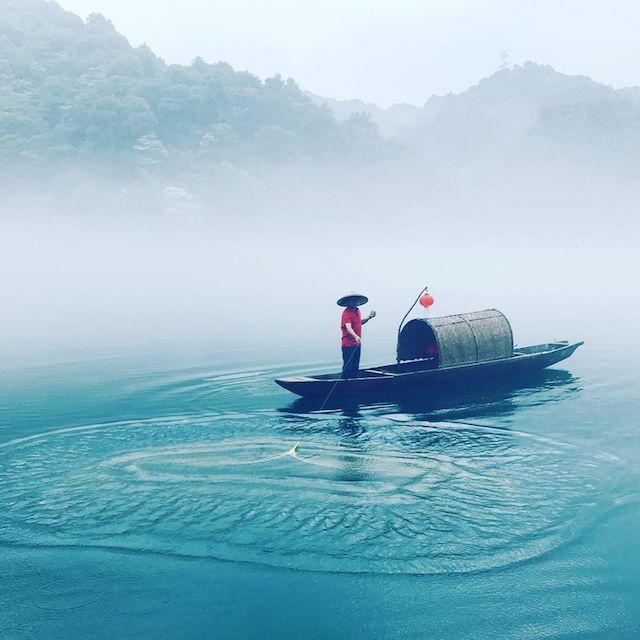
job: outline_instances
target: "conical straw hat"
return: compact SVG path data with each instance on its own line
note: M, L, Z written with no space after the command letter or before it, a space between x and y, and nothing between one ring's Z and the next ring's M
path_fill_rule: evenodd
M346 307L350 304L357 306L365 305L368 301L368 297L358 293L352 292L340 298L337 302L338 306Z

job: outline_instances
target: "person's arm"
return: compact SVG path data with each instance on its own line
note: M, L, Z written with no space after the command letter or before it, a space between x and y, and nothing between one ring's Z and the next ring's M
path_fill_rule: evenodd
M347 332L359 345L361 341L360 336L358 336L352 328L352 327L351 323L345 323L345 328Z
M362 321L362 325L366 324L369 320L374 318L375 316L376 318L376 313L375 311L371 311L368 317L363 319Z

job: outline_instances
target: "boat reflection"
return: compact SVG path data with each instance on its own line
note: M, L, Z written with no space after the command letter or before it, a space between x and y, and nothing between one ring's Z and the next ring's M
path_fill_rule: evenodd
M432 472L448 479L451 466L468 471L469 460L483 460L488 456L498 466L521 456L522 436L518 421L510 419L526 408L562 401L580 392L581 380L565 370L546 369L512 380L489 380L469 386L448 387L435 394L406 394L393 400L350 401L320 402L300 399L278 410L289 418L283 425L291 435L303 432L311 436L321 436L334 447L335 481L350 482L375 479L380 472L378 457L381 451L392 451L401 456L398 469L390 471L391 475L403 473L403 464L418 464L417 460L429 459L436 466L442 462L442 469ZM493 469L492 473L500 477L501 471ZM526 442L532 442L528 434Z
M301 398L278 410L283 413L295 415L307 415L321 412L344 417L351 430L360 431L349 419L357 423L360 418L393 413L406 414L420 420L461 420L473 418L504 417L511 415L520 408L560 401L580 391L581 380L566 370L554 369L544 369L511 379L499 378L474 383L472 387L468 385L449 385L427 392L404 393L390 398L339 398L326 400Z

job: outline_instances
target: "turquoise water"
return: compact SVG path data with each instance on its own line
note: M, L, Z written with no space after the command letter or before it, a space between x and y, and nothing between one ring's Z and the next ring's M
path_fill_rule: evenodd
M279 389L271 380L284 372L328 370L322 359L279 364L278 352L188 352L155 354L127 351L27 367L9 366L0 371L0 632L2 638L533 638L636 638L640 633L639 475L640 405L636 359L623 349L585 345L571 360L540 375L451 393L440 398L414 397L393 403L325 407L322 412Z

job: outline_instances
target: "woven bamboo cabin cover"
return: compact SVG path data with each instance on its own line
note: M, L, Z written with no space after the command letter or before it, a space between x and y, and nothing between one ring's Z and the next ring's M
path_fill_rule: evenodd
M427 354L427 343L435 341L437 345L439 367L443 367L508 358L513 355L513 336L510 324L504 315L496 309L433 318L412 320L404 327L400 335L398 346L398 356L400 360L410 360L424 358Z

